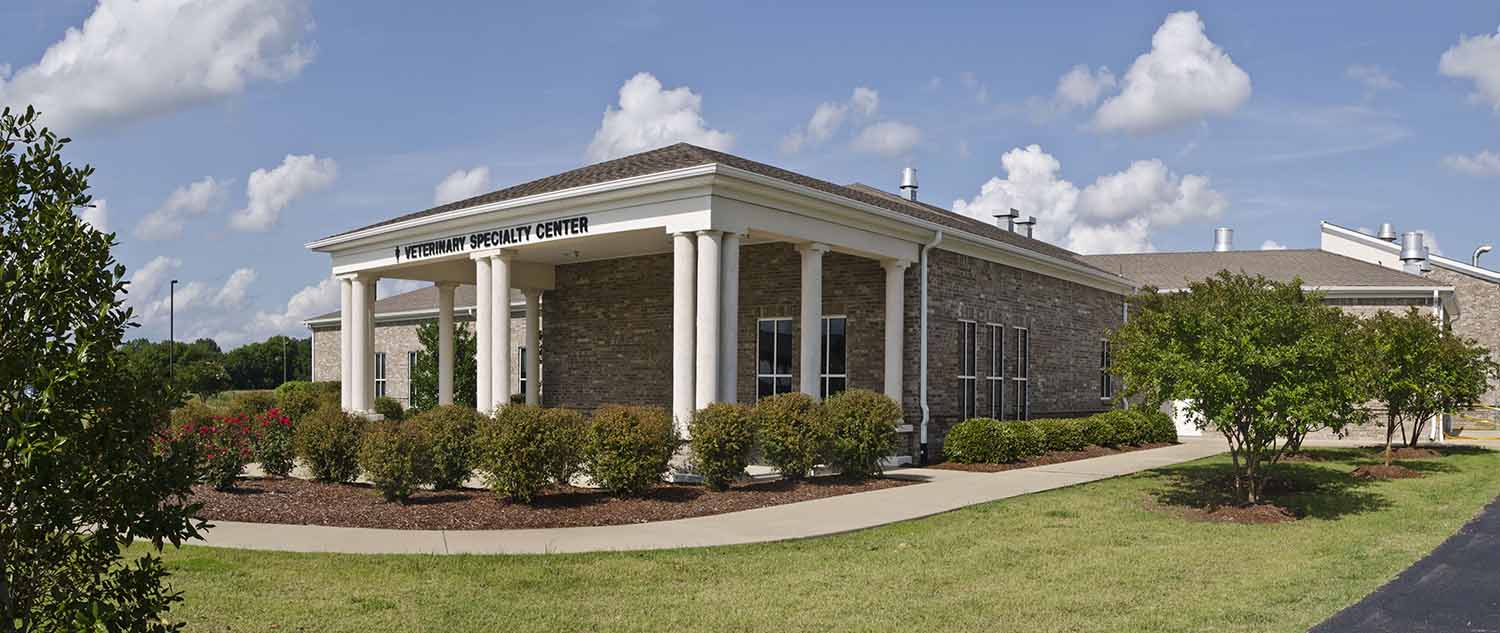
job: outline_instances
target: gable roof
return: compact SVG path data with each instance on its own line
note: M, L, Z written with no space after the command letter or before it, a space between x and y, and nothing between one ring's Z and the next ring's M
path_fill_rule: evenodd
M469 198L402 215L328 237L334 238L378 227L476 206L629 178L712 164L719 164L832 194L857 202L864 203L952 229L962 231L1091 268L1090 264L1075 253L936 206L917 202L865 185L843 186L737 156L685 143L672 145L587 166Z
M1163 289L1185 288L1190 283L1208 278L1223 270L1263 276L1274 281L1289 282L1299 277L1305 287L1395 287L1430 288L1442 285L1425 278L1321 250L1305 249L1299 250L1149 253L1082 256L1096 267L1120 274L1144 286L1153 286Z
M1331 234L1391 253L1399 255L1401 248L1399 244L1386 241L1363 232L1322 220L1320 229L1324 236ZM1443 256L1429 253L1428 261L1433 265L1492 283L1500 283L1500 272Z

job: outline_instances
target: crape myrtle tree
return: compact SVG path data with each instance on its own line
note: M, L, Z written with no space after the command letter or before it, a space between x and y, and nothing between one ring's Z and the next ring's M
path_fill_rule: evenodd
M30 631L83 630L175 630L160 617L179 596L164 586L166 571L156 551L196 535L203 526L185 500L193 480L191 454L157 445L173 397L161 380L141 380L129 369L120 345L132 312L124 306L125 270L111 255L114 236L96 231L74 213L90 204L87 181L93 169L66 164L60 153L67 141L38 126L36 115L29 107L25 113L0 112L0 341L0 553L0 629ZM155 551L127 553L122 548L138 539L149 542Z
M1285 283L1225 271L1179 292L1161 292L1151 287L1132 298L1128 322L1113 336L1113 366L1125 383L1127 394L1149 401L1186 400L1201 429L1218 431L1228 440L1233 463L1235 489L1245 503L1261 503L1267 470L1309 432L1323 427L1337 431L1362 419L1361 404L1367 397L1357 319L1321 302L1319 296L1302 291L1300 279Z
M1476 406L1487 389L1490 378L1496 375L1496 364L1490 360L1489 351L1474 341L1462 338L1444 329L1431 317L1412 307L1403 316L1382 311L1363 322L1364 337L1371 350L1372 398L1384 407L1386 420L1385 463L1391 464L1393 438L1399 430L1408 446L1416 446L1426 422L1439 414L1459 411Z
M412 372L410 402L411 407L418 410L426 410L437 406L438 386L438 366L437 362L439 347L438 327L435 321L420 325L417 330L418 339L423 349L417 352L416 364ZM477 401L477 341L473 330L456 323L454 329L454 404L471 405Z

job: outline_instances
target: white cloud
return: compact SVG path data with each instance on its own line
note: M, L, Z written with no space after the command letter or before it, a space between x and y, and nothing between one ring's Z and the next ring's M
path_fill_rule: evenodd
M333 183L337 176L337 164L331 159L323 159L310 155L287 155L279 166L269 171L263 168L255 170L249 177L247 185L248 206L232 214L230 225L234 229L244 231L266 231L276 224L282 210L298 197L327 187Z
M824 102L817 107L805 126L797 128L783 138L780 148L785 153L796 153L808 146L814 146L827 141L840 129L851 111L867 118L873 116L878 109L879 97L875 90L865 87L856 87L847 102Z
M340 305L340 282L335 278L329 277L315 284L307 286L293 294L281 312L260 311L251 320L247 340L251 336L267 336L279 333L289 333L302 328L302 320L339 309Z
M1266 239L1260 247L1260 250L1266 251L1273 250L1287 250L1286 246L1275 241L1276 240Z
M908 124L895 121L882 121L865 127L852 142L852 146L855 150L890 157L906 155L923 139L919 129Z
M1476 176L1500 176L1500 154L1487 150L1483 150L1471 156L1467 155L1448 155L1443 160L1444 164L1451 169L1463 173Z
M1417 232L1423 235L1423 245L1429 250L1431 254L1438 255L1442 255L1443 251L1434 233L1428 229L1418 229Z
M1078 64L1060 78L1055 91L1054 100L1060 109L1065 110L1081 107L1090 107L1097 102L1106 89L1113 89L1117 84L1117 80L1108 68L1102 66L1096 71L1091 71L1087 65Z
M851 97L850 103L858 113L864 116L871 116L875 115L878 108L879 101L878 92L873 89L861 86L855 88Z
M727 150L732 147L734 138L732 134L707 127L701 112L702 99L685 86L665 91L659 80L650 73L642 72L627 80L619 90L618 108L612 106L606 109L602 122L586 152L588 163L599 162L680 142L691 143L717 150Z
M249 287L257 278L257 272L250 268L239 268L233 272L229 278L215 295L213 302L214 306L233 308L243 304Z
M1121 93L1106 100L1095 114L1094 123L1099 129L1144 133L1159 131L1214 115L1224 115L1234 111L1250 97L1251 79L1223 50L1206 37L1203 22L1195 11L1171 13L1153 36L1151 50L1137 58L1123 77Z
M1392 78L1384 69L1374 65L1352 65L1346 69L1346 77L1362 84L1369 93L1400 88L1401 84Z
M443 179L435 188L433 201L433 205L440 205L473 197L489 191L490 173L487 166L479 166L468 170L456 170Z
M174 239L181 236L186 221L192 217L202 215L221 202L224 196L224 189L212 176L175 189L163 204L143 217L135 227L134 234L138 239L153 240Z
M1473 80L1476 90L1470 97L1472 101L1489 105L1500 112L1500 31L1490 35L1460 36L1459 43L1444 52L1440 59L1439 72L1445 76Z
M1140 252L1155 250L1149 238L1152 228L1220 215L1229 204L1225 197L1210 186L1209 178L1196 175L1177 176L1158 160L1137 161L1123 171L1101 177L1082 190L1061 176L1061 163L1037 145L1007 151L1000 159L1006 175L989 179L973 199L954 201L954 210L986 222L994 222L993 215L1013 208L1038 218L1032 234L1037 238L1083 253Z
M100 198L95 198L89 206L83 207L79 210L81 219L98 231L102 233L109 233L109 226L107 200Z
M963 87L971 91L976 101L981 104L986 104L989 100L988 86L978 79L974 73L966 71L959 74L959 80Z
M313 26L306 0L232 0L213 2L194 0L101 0L81 27L68 28L62 39L50 45L36 64L19 68L11 78L0 72L0 103L11 105L31 104L44 113L46 125L69 132L99 124L140 119L241 93L250 84L263 81L285 81L297 76L313 55L312 46L301 41Z

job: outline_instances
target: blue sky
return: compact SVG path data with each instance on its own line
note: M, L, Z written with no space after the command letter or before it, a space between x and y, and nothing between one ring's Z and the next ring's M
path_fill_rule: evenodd
M212 336L231 346L279 332L305 334L300 319L337 306L326 257L305 251L304 242L468 193L482 192L678 139L701 143L833 181L895 187L903 165L920 168L923 199L980 216L1009 205L1040 217L1039 236L1079 250L1199 250L1210 246L1212 226L1234 226L1238 247L1317 247L1317 221L1427 230L1446 255L1463 258L1479 243L1500 239L1500 5L1490 2L1167 3L983 3L977 6L760 4L747 9L667 2L620 3L594 8L558 3L307 2L296 0L102 2L53 0L0 6L0 103L50 103L43 115L74 138L68 157L95 165L94 191L105 207L87 214L119 234L118 256L138 277L133 297L148 337L165 336L165 279L178 278L178 335Z

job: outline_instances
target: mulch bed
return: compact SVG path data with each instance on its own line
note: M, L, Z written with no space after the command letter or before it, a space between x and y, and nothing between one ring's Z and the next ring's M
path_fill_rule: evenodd
M1182 517L1195 521L1219 523L1250 524L1274 524L1296 521L1298 517L1292 511L1271 503L1262 503L1248 506L1219 506L1211 509L1195 508L1184 508L1180 510Z
M455 530L572 527L629 524L704 516L913 484L910 480L880 478L859 482L840 477L818 477L795 484L779 480L736 484L725 492L714 492L700 486L661 483L644 498L619 499L594 489L560 486L549 489L530 506L502 501L492 492L479 490L443 491L418 491L406 505L385 502L374 487L360 484L324 484L299 479L241 478L236 489L222 493L206 485L194 486L192 500L204 504L199 516L204 519L242 522L376 528Z
M1353 476L1366 479L1376 479L1381 480L1415 478L1422 477L1421 473L1399 465L1392 465L1376 464L1357 467L1352 473Z
M1429 459L1442 457L1441 453L1435 450L1427 448L1411 447L1392 448L1392 454L1394 459ZM1381 448L1378 450L1379 456L1383 457L1385 449Z
M1091 445L1081 451L1055 451L1009 463L997 464L980 463L974 464L943 462L928 466L928 468L974 472L999 472L1031 467L1069 462L1142 450L1171 446L1167 443L1150 443L1138 446L1115 449Z

